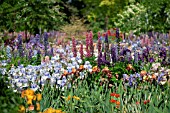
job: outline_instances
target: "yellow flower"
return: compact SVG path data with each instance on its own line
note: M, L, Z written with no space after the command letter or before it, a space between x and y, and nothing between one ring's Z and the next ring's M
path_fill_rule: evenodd
M131 70L133 67L131 64L128 64L127 67L128 68Z
M25 89L25 94L28 95L32 95L33 96L34 95L34 91L31 89L27 89L26 91Z
M40 111L40 103L36 103L36 110L39 111Z
M38 93L40 94L35 95L37 96L37 101L40 101L42 98L42 94Z
M71 98L71 96L69 95L66 100L69 101Z
M23 105L19 106L20 110L19 108L19 113L25 113L25 107Z
M32 104L32 100L30 99L31 100L27 100L27 104L29 105Z
M34 100L36 100L36 96L34 94L33 99Z
M46 109L43 113L65 113L61 111L63 110L56 109L58 110L56 110L54 109L50 107L51 108Z
M55 113L55 109L54 109L50 107L51 108L46 109L43 113Z
M26 96L25 91L24 89L21 93L21 98L24 98Z
M62 113L62 110L55 110L55 113Z
M145 81L149 80L148 79L148 78L145 74L143 77L144 82Z
M35 95L27 95L27 100L33 100L34 96Z
M80 100L80 98L76 96L73 96L74 99L79 100Z

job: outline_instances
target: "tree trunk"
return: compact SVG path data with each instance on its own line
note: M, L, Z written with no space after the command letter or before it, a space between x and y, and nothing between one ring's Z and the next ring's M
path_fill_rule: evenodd
M105 19L105 31L109 30L108 29L108 16L106 16Z

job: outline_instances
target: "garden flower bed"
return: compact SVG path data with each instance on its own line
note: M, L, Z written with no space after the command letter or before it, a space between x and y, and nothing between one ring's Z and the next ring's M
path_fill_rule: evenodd
M116 33L114 36L110 31L103 34L102 36L99 32L97 42L94 42L92 32L86 34L86 43L76 44L76 39L73 37L71 42L53 43L49 42L47 33L44 34L43 41L38 34L27 43L22 43L22 37L20 34L15 42L12 46L6 45L8 46L1 45L0 64L0 69L1 77L7 85L16 95L20 95L20 105L17 105L18 111L22 113L27 112L60 113L114 113L121 112L125 113L133 112L137 113L150 112L161 112L166 113L170 112L170 100L169 96L170 92L170 45L167 43L170 38L167 34L162 34L152 33L152 37L144 34L139 37L134 35L125 37L121 34L120 38L119 29L116 29Z

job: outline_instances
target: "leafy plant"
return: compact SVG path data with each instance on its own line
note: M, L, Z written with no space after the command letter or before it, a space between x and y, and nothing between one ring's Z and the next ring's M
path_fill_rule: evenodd
M3 76L0 72L0 88L1 86L0 95L0 104L1 104L0 108L0 112L3 113L18 113L19 107L20 104L21 106L22 101L19 95L19 93L14 92L12 88L10 87L9 82L6 76Z

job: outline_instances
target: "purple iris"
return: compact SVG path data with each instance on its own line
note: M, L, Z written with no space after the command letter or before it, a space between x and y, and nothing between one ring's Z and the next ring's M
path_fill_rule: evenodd
M98 56L98 61L97 59L98 65L99 69L100 68L102 64L102 52L100 52Z
M160 57L163 58L164 61L166 58L166 48L162 47L160 50Z
M116 38L119 38L119 28L116 28Z
M19 33L18 38L18 48L17 48L19 52L19 55L22 56L23 56L23 52L22 43L22 37Z
M152 56L150 59L149 57L149 62L151 63L155 62L155 60Z
M106 32L105 39L105 43L108 43L108 34Z
M48 44L48 34L46 33L44 33L44 42L45 52L45 56L48 55L47 50L48 46L47 48Z

